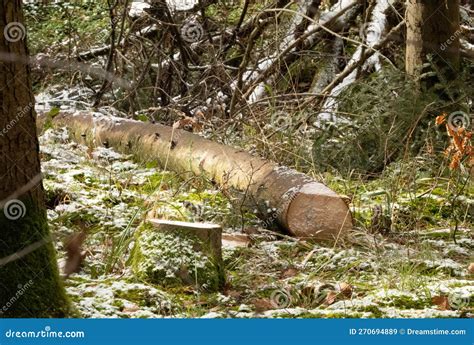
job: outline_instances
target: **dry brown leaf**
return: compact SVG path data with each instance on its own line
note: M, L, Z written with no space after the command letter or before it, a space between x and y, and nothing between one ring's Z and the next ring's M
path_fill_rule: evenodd
M207 119L206 115L203 111L199 110L198 110L194 113L194 117L199 121L203 121Z
M334 303L336 301L338 293L334 291L329 291L326 296L324 304L326 305L330 305Z
M234 290L231 290L227 292L227 296L229 296L233 298L239 298L242 294L242 292Z
M444 123L445 123L447 115L448 114L443 114L439 116L437 116L435 121L436 125L440 125Z
M130 305L132 306L125 307L122 311L123 313L130 314L134 313L140 310L138 306L136 305Z
M82 245L86 237L86 231L81 231L81 232L71 235L66 242L65 249L66 247L66 261L64 269L64 274L66 279L70 275L79 271L81 267L83 261L86 255L82 250Z
M471 263L470 263L468 267L468 271L470 274L474 274L474 262L473 262Z
M298 270L294 268L288 268L282 272L281 276L283 279L288 278L290 278L296 276L298 274Z
M260 312L268 310L275 309L275 304L269 299L261 298L263 299L256 299L252 301L253 305L255 306L255 310L258 312Z
M438 307L438 309L444 311L452 309L450 307L448 296L440 295L442 296L436 296L432 297L432 303Z
M191 129L192 132L198 132L202 130L202 125L195 119L190 117L186 117L184 118L179 120L174 123L173 126L174 129Z
M339 285L340 291L340 292L344 297L349 298L351 297L353 292L353 287L349 284L344 282Z

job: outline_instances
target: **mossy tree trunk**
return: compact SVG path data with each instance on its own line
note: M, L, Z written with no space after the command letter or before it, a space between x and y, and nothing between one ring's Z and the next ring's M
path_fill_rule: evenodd
M0 3L0 317L63 317L67 315L68 305L65 293L59 278L55 250L50 237L48 226L40 171L39 146L36 129L36 115L34 109L34 99L31 88L29 67L24 63L27 51L21 0L5 0Z
M423 64L430 62L436 69L438 73L437 78L431 78L427 81L428 85L432 85L441 79L450 80L454 79L460 63L460 43L459 38L461 34L460 27L459 0L409 0L407 6L406 24L407 28L406 63L406 72L410 75L416 78L420 77L423 72Z

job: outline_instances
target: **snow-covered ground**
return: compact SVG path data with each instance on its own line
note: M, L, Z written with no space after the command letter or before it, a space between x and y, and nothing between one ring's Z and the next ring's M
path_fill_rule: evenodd
M40 138L43 167L49 207L48 214L60 255L60 263L64 264L64 240L73 233L86 228L88 235L82 249L85 253L85 261L81 271L70 276L66 283L68 292L78 311L84 317L306 317L457 317L471 313L474 303L474 283L467 267L472 260L473 237L469 229L459 229L456 244L450 238L448 229L436 229L402 244L371 235L336 248L315 244L306 244L290 240L281 240L254 225L250 232L250 247L223 247L228 283L225 291L210 293L187 286L171 288L138 280L133 274L128 261L136 230L150 211L170 219L194 220L186 201L199 202L199 195L216 196L218 192L207 187L197 191L194 186L187 186L174 174L162 171L154 166L137 163L127 156L103 147L97 148L76 143L70 140L66 129L48 129ZM227 204L210 208L214 215L240 213ZM449 307L440 303L444 299L449 302ZM225 232L236 230L226 226Z

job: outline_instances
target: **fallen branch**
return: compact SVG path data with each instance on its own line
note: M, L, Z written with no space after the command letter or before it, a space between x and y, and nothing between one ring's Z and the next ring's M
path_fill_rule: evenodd
M84 62L102 56L108 55L110 53L112 46L110 44L99 47L96 47L84 52L78 53L77 57L76 57L78 61L82 61ZM142 39L151 37L158 32L158 28L155 24L154 26L149 26L141 29L131 34L132 36L136 36L138 39ZM126 40L125 38L120 40L117 44L118 48L123 48L126 44L128 37Z
M405 24L405 21L402 21L388 33L386 37L377 44L372 47L372 49L364 51L361 55L359 60L347 65L345 69L321 92L328 95L329 95L332 90L349 75L355 70L363 65L369 58L380 50L385 44L391 40L393 35L399 31Z
M310 25L304 33L292 41L287 43L283 49L278 54L258 63L259 68L257 72L253 72L247 80L248 85L240 90L235 91L242 93L242 98L253 102L264 96L265 91L265 84L268 83L273 72L280 66L288 66L292 63L295 56L294 52L311 49L315 42L316 33L322 30L329 31L334 34L328 27L339 26L334 28L336 31L347 23L344 16L353 8L357 5L357 1L341 0L340 4L347 4L337 12L333 10L321 16L317 23ZM299 14L309 20L313 20L301 14ZM338 5L334 5L333 8L337 8Z
M362 67L363 70L368 70L373 66L377 72L382 68L380 61L379 53L377 51L361 63L357 63L361 59L365 51L365 47L361 43L353 55L348 64L348 66L355 64L359 66L346 76L338 85L331 90L330 97L327 98L322 108L320 115L322 119L330 120L335 113L337 112L338 106L337 98L341 92L355 82L358 76L359 67ZM362 27L361 34L367 47L372 48L378 44L382 38L382 34L386 31L387 21L387 14L397 0L379 0L373 3L373 7L371 13L371 20Z

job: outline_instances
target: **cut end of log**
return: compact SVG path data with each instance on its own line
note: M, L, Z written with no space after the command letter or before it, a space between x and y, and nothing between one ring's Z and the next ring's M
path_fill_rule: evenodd
M327 187L320 183L314 182L303 186L289 205L286 215L287 228L292 235L303 238L337 240L342 237L352 228L352 218L351 213L347 205L341 197Z

